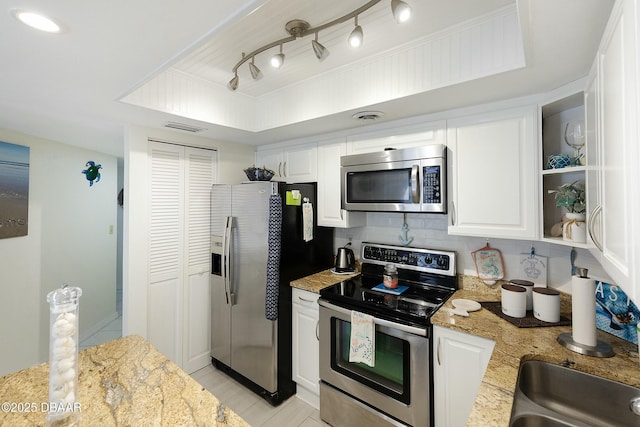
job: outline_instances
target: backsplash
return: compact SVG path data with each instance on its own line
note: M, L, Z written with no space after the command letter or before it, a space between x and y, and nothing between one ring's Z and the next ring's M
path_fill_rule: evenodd
M487 239L474 237L452 236L447 233L448 216L436 214L407 214L408 237L413 239L410 246L456 251L458 255L457 272L461 274L476 276L476 269L471 252L486 245ZM507 239L488 239L491 247L499 249L503 255L506 280L522 278L519 273L522 254L529 254L532 243L537 254L547 257L548 286L571 294L571 276L570 255L571 247L535 241L536 242ZM348 229L335 229L334 244L336 248L347 243L350 236L357 259L361 243L365 241L398 245L403 234L403 213L367 213L367 226ZM575 265L588 268L590 277L610 282L610 279L596 259L586 249L576 249Z

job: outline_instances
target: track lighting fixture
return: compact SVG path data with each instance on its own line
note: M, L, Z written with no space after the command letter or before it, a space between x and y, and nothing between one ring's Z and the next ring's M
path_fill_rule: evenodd
M239 85L238 69L241 65L250 60L248 66L253 79L258 80L263 76L261 71L255 64L255 56L261 53L278 46L280 47L279 53L271 57L271 65L275 68L280 68L284 62L283 45L293 41L313 34L315 37L311 44L315 55L319 61L323 61L329 54L329 50L318 41L318 33L323 30L348 21L354 18L354 27L348 38L348 43L353 47L359 47L363 41L363 29L358 23L358 16L383 0L370 0L353 11L324 24L313 27L306 21L297 19L286 22L285 29L290 36L274 41L256 49L247 55L243 54L242 58L232 69L234 76L227 85L231 91L235 91ZM399 24L408 20L411 14L411 8L407 3L401 0L390 0L391 9L394 18Z
M283 54L282 47L282 43L280 46L280 52L272 57L270 62L272 66L273 67L277 69L281 67L283 64L285 59L285 55Z
M358 25L358 17L356 14L355 19L355 27L353 31L351 33L348 38L348 42L351 47L356 48L360 47L362 45L363 39L363 33L362 29L360 25Z
M315 55L319 61L323 61L329 54L330 53L322 44L318 42L318 32L315 33L315 38L312 42L312 47L314 51Z
M254 62L255 60L255 56L254 56L249 64L249 69L253 79L256 80L262 79L263 75L260 69L256 66Z
M401 0L391 0L391 7L393 16L397 23L403 23L409 20L411 16L411 9L408 4Z

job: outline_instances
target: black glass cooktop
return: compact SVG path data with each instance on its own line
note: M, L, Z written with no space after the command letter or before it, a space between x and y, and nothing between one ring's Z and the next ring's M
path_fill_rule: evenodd
M339 306L395 321L408 324L429 325L429 317L456 291L446 286L440 286L429 283L420 283L413 281L400 279L398 289L407 288L399 294L390 293L374 288L382 283L381 276L364 276L360 275L343 281L335 285L320 290L321 297Z

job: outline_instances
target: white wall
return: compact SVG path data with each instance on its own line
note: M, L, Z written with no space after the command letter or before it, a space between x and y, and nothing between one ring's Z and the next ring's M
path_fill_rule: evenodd
M218 153L218 183L238 183L246 179L243 169L254 163L254 147L241 144L216 141L209 139L161 129L152 129L130 126L125 133L125 174L124 178L125 200L124 204L123 293L123 335L136 334L147 337L148 252L149 184L148 159L147 152L149 139L197 147L217 149Z
M407 223L409 227L408 237L414 239L410 246L457 251L457 272L477 276L475 265L471 253L485 245L486 239L473 237L453 236L447 234L448 215L435 214L407 214ZM570 293L571 274L570 259L571 247L548 243L506 239L489 239L490 246L500 250L503 256L506 280L515 279L527 279L519 272L523 254L528 254L533 243L537 255L547 256L547 285ZM403 219L403 213L367 213L367 226L349 229L335 229L335 248L347 243L350 235L355 250L359 250L362 241L400 245L399 240ZM575 265L589 269L589 276L607 281L611 280L600 264L586 249L576 249Z
M0 282L3 305L0 315L0 338L2 345L0 356L0 376L47 360L49 340L49 307L45 295L64 283L82 288L83 294L80 300L80 335L113 318L115 314L116 236L116 186L117 166L115 157L7 130L0 128L0 140L30 147L29 220L28 236L0 240ZM89 159L101 164L101 181L91 187L82 172Z

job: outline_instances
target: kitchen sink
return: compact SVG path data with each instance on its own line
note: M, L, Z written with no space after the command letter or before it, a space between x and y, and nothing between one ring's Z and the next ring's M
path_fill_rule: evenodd
M515 391L510 423L510 427L559 427L582 426L640 426L640 389L562 366L540 361L531 360L521 363Z

